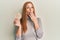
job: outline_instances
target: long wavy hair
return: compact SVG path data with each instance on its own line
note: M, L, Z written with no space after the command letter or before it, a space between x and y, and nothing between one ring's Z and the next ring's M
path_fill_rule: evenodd
M23 6L22 13L21 23L22 27L22 32L24 32L24 34L27 30L27 20L26 9L26 5L30 3L32 4L33 8L33 13L35 16L35 10L34 6L32 2L28 1L29 2L25 2Z

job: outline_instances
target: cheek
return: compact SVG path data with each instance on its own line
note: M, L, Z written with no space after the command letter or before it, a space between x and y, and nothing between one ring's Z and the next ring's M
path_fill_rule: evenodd
M33 12L33 9L32 10Z
M31 9L31 13L32 12L35 10Z

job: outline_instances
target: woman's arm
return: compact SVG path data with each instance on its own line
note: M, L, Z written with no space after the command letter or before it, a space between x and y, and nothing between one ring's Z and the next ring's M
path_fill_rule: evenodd
M41 24L42 26L41 22L42 21L38 18L32 13L29 14L31 15L29 15L31 19L34 24L34 29L35 27L36 33L38 38L41 38L43 34L42 28Z
M37 18L37 21L34 22L35 31L37 35L35 35L39 38L41 38L43 35L42 26L40 18Z
M16 35L17 37L21 36L21 27L19 26L17 30Z
M16 40L21 40L21 25L19 15L17 15L14 20L14 24L17 29L16 32Z

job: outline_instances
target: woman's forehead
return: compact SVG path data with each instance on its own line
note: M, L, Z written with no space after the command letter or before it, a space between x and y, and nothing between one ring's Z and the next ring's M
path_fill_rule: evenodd
M29 3L25 6L34 6L30 3Z

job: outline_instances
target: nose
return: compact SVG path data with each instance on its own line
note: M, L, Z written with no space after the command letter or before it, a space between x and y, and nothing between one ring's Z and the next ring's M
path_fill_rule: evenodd
M31 8L29 8L29 9L31 13Z

